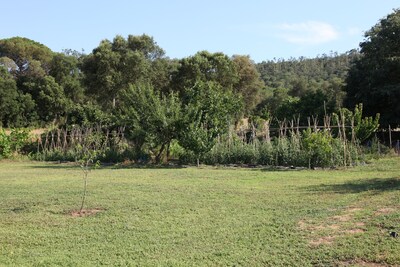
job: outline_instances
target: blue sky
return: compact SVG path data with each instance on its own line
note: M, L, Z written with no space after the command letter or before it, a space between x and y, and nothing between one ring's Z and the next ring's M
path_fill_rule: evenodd
M400 8L400 0L337 0L333 1L303 0L292 1L284 0L204 0L200 1L180 0L115 0L111 1L99 0L71 0L67 1L47 0L22 0L16 1L0 0L2 26L0 30L0 39L21 36L29 38L44 44L59 53L63 49L85 50L88 54L97 46L102 39L112 39L118 34L126 37L128 34L139 35L144 33L153 36L155 40L166 52L167 56L174 58L180 58L192 55L199 51L222 52L230 56L235 54L248 55L256 62L275 58L306 57L328 54L332 51L342 53L358 47L363 38L363 34L395 8Z

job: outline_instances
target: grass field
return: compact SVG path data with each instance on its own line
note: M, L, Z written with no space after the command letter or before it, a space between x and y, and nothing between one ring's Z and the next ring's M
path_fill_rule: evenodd
M343 170L274 171L261 169L207 168L123 168L107 167L92 171L89 175L88 195L86 208L92 210L93 214L79 217L71 214L80 206L82 184L82 171L77 167L66 164L0 161L0 266L96 266L100 265L125 266L400 266L400 237L394 238L389 235L393 231L400 232L400 157L381 159L366 166Z

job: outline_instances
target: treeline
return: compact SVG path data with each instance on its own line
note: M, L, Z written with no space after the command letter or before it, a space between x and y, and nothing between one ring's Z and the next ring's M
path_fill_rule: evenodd
M248 56L235 56L231 58L221 53L200 52L193 56L179 60L166 57L164 52L149 35L135 36L130 35L126 38L117 35L112 41L104 40L88 56L75 51L66 50L62 53L55 53L45 46L30 39L19 37L0 40L0 50L1 126L9 127L44 126L50 124L58 125L81 124L96 122L112 123L125 104L125 96L131 87L144 87L152 89L158 97L174 95L185 104L196 87L210 87L214 91L225 96L231 94L240 105L236 111L238 116L250 114L260 99L260 93L265 87L254 64Z
M332 53L329 55L324 55L311 59L302 57L298 58L291 58L287 60L282 59L267 61L257 64L257 68L265 85L265 97L258 106L256 113L260 115L268 116L277 118L281 120L295 116L299 116L303 125L307 122L307 118L312 116L321 118L325 115L333 112L337 112L342 106L346 96L345 87L347 74L353 63L360 57L360 53L356 49L343 54Z
M0 40L0 126L8 128L17 127L47 127L68 129L97 125L110 130L124 128L124 133L136 155L150 154L158 161L170 152L171 144L175 143L201 158L214 147L217 137L228 135L237 128L243 118L250 118L251 123L262 120L276 126L283 121L296 120L300 126L310 124L311 118L316 121L332 114L346 114L347 118L353 116L351 112L358 103L363 104L364 113L369 116L381 115L381 125L400 126L399 92L400 78L400 13L397 9L368 31L359 49L343 54L332 53L311 59L303 58L284 60L276 60L255 64L248 56L238 55L230 57L222 53L212 53L201 51L192 56L181 59L172 59L166 56L165 51L148 35L122 37L118 35L112 40L104 40L89 54L68 50L56 53L36 41L21 37L16 37ZM371 116L370 121L377 122ZM375 124L370 129L377 128Z
M45 46L32 40L19 37L0 40L1 92L1 126L9 127L44 126L50 124L62 126L66 125L99 123L108 124L115 121L115 115L120 112L126 101L125 96L130 87L150 87L159 97L174 94L184 105L188 99L188 94L195 87L205 83L224 94L232 94L238 105L233 118L237 120L243 117L256 116L266 119L281 119L299 117L304 125L308 117L323 116L339 110L343 105L346 95L344 86L351 64L361 56L357 51L341 54L324 55L313 59L302 58L285 60L275 60L256 64L247 56L236 55L230 58L222 53L199 52L193 56L179 60L166 57L164 52L149 35L135 36L130 35L126 38L117 35L112 41L104 40L88 56L75 51L67 50L62 53L55 53Z

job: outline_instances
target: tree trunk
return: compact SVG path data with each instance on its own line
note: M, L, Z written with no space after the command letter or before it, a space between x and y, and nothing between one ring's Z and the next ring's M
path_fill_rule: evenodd
M170 143L171 145L170 141L167 145L166 156L166 162L167 164L170 156Z
M157 155L155 159L156 161L156 163L160 163L161 161L161 157L163 152L165 148L165 143L163 143L158 154Z

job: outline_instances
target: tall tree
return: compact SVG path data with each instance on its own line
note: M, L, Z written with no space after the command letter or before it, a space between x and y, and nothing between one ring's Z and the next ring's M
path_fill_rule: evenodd
M190 57L180 60L178 68L174 75L173 79L174 89L184 95L185 90L194 86L198 82L213 82L221 86L225 90L232 91L234 84L236 84L238 80L237 72L235 66L230 58L222 53L212 53L205 51L201 51Z
M12 38L0 40L0 57L6 57L12 60L16 65L15 72L17 76L25 74L31 67L32 61L39 62L41 68L47 73L49 72L50 68L50 64L53 54L53 52L47 47L39 43L34 41L27 38L17 37Z
M33 122L37 120L35 109L35 104L30 95L23 94L22 92L18 91L16 83L12 75L8 72L6 68L0 66L0 126L13 127L26 126Z
M155 151L155 158L156 162L160 162L164 151L167 151L167 157L169 150L170 144L173 139L176 139L182 130L182 118L183 116L181 103L178 97L173 93L166 95L155 91L150 84L134 84L122 92L123 98L120 108L120 115L121 121L127 125L130 136L135 143L138 154L145 143L147 143L150 149Z
M68 112L69 102L64 93L63 87L59 85L52 76L47 76L37 79L31 79L23 84L24 89L27 93L31 95L37 106L36 108L39 118L42 122L58 122Z
M18 100L18 93L16 83L12 76L10 75L4 67L0 67L0 126L8 126L14 119L14 117L18 112L19 105Z
M234 92L241 95L244 102L244 111L248 116L256 106L261 100L261 91L265 86L264 82L261 80L260 75L255 65L251 60L249 56L244 56L236 55L232 58L238 77L237 82L233 86Z
M184 106L184 130L180 132L179 139L179 143L185 148L194 152L197 157L198 164L201 157L213 147L217 136L226 133L230 124L232 123L236 115L241 113L242 105L242 101L230 91L226 91L218 83L211 81L207 82L199 81L187 91L187 97Z
M82 78L82 73L79 67L80 61L83 55L78 52L69 50L66 50L62 53L56 53L52 59L51 64L50 75L54 78L56 82L64 88L65 95L75 103L82 103L84 99L84 88L81 83Z
M363 103L364 112L368 116L372 116L377 113L381 113L381 125L391 125L395 127L400 126L400 27L400 9L397 9L386 17L382 19L365 34L365 41L360 44L360 48L361 58L357 60L349 72L346 89L347 93L346 105L352 107L359 103Z
M112 42L104 39L96 49L84 59L82 69L85 74L85 84L87 85L89 93L96 97L99 102L107 109L115 107L118 101L119 92L128 88L130 84L141 82L146 82L151 80L151 75L152 63L164 56L163 50L154 42L153 38L146 35L138 36L129 35L127 39L117 35Z

